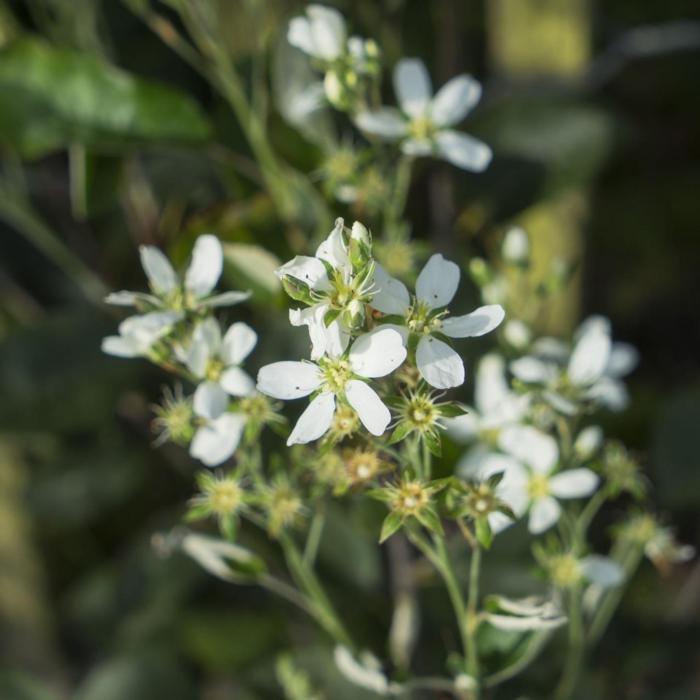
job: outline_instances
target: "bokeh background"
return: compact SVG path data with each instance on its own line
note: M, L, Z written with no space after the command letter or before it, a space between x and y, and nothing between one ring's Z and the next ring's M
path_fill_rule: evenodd
M196 234L211 229L229 244L225 283L256 288L256 302L241 312L265 339L253 364L277 358L282 343L303 353L305 339L285 329L285 305L268 273L275 261L256 245L281 259L307 246L330 222L307 212L284 218L260 183L244 136L228 101L168 47L140 17L148 3L111 0L0 0L0 696L4 700L124 700L257 699L282 697L273 671L278 654L291 646L331 699L367 697L336 678L323 635L285 606L254 589L231 587L213 580L182 556L159 557L152 547L153 535L176 526L192 493L195 466L181 449L152 447L151 408L167 378L144 362L102 357L99 342L120 319L100 302L106 290L144 287L136 245L159 244L183 263ZM336 3L358 34L376 37L390 65L404 54L424 57L437 84L464 70L484 81L485 99L466 126L493 146L496 158L485 176L473 177L436 162L421 162L408 201L414 236L465 264L471 254L488 254L504 227L516 220L531 232L537 259L576 255L581 263L564 299L548 320L549 330L566 333L588 312L610 316L616 338L636 344L643 360L629 381L633 404L625 414L605 416L606 427L635 451L655 488L658 509L684 542L700 544L700 364L700 241L700 6L692 0L655 3L632 0L356 0ZM692 561L663 576L645 562L608 634L592 658L580 697L652 700L700 699L700 564ZM382 554L340 514L331 519L319 559L336 599L367 645L381 653L387 620ZM286 21L303 5L279 0L196 0L219 19L225 50L242 76L274 72L274 61L260 60L262 45L272 53ZM267 137L275 150L299 171L312 172L322 166L320 150L288 126L272 106ZM445 638L448 614L427 594L434 639ZM504 575L518 539L495 550L495 556ZM149 6L179 27L174 1ZM605 512L595 535L603 546L614 509ZM534 670L522 688L537 690L541 671ZM352 217L354 212L330 203L329 211ZM515 697L512 685L497 697Z

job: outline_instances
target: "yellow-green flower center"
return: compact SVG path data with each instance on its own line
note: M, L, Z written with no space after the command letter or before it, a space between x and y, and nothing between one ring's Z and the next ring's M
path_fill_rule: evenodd
M323 377L323 390L332 392L336 394L341 393L347 382L352 378L353 374L351 367L347 360L341 359L324 359L321 366Z
M409 330L414 333L427 335L439 330L442 325L440 315L432 315L432 308L422 301L417 301L415 305L410 309L406 324Z
M581 579L581 570L578 560L573 556L569 554L564 554L555 557L550 562L549 566L551 579L556 586L563 588L568 588L575 585Z
M205 369L205 378L210 381L218 382L225 367L223 362L220 358L210 358Z
M432 139L436 132L436 126L430 117L424 116L413 118L409 125L409 133L412 138L423 141Z
M208 501L212 512L220 516L228 515L235 512L241 504L242 495L242 491L237 482L231 479L222 479L214 482L207 490Z
M401 485L396 494L392 503L392 509L402 515L414 515L422 510L427 504L430 497L420 482L408 482Z
M549 480L547 476L542 474L533 474L530 478L528 484L528 494L532 500L538 500L544 498L550 494Z

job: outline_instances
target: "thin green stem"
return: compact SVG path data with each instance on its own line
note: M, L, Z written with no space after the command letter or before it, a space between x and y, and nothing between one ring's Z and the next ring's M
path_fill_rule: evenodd
M303 559L306 566L313 568L315 561L325 525L325 513L321 505L315 512L311 522L304 550Z
M575 691L584 658L585 646L585 637L583 624L582 595L581 586L576 586L569 591L569 604L568 608L569 626L569 643L564 668L554 696L555 700L568 700Z
M403 215L410 185L413 161L413 157L409 156L403 155L398 162L392 195L386 206L384 214L384 231L386 235L392 238L396 238L399 230L398 225Z
M534 633L527 643L527 647L514 663L484 678L483 685L489 688L494 687L516 676L529 666L537 657L544 648L548 640L551 638L552 632L547 630Z
M470 563L469 585L467 605L467 631L468 635L467 658L467 672L476 682L479 677L479 666L478 651L476 641L476 634L479 623L478 612L479 588L482 553L481 547L477 545L472 551ZM477 689L473 695L478 699L478 681L477 684Z

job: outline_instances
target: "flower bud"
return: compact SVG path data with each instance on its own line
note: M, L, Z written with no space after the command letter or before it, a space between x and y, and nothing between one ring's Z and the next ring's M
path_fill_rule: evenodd
M527 234L521 227L514 227L507 232L502 245L502 254L505 261L516 265L525 266L529 263L530 253L530 242Z

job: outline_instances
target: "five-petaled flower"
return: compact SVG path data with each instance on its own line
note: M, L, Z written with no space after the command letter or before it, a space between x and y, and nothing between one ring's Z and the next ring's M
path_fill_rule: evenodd
M348 404L356 412L365 428L372 434L378 436L383 434L391 419L389 410L366 380L386 376L402 364L407 354L400 334L391 328L379 327L373 331L360 336L356 339L346 354L324 357L316 363L287 361L272 363L259 370L257 387L260 392L279 399L288 400L315 394L309 405L301 415L288 439L287 444L306 443L320 438L331 428L336 410Z
M418 59L401 59L394 69L394 87L401 109L385 107L372 111L362 111L356 117L356 123L362 131L390 141L400 140L402 153L411 156L423 156L432 155L445 159L460 168L470 171L481 172L489 165L492 157L491 149L487 145L475 138L450 128L463 120L478 102L482 93L480 84L470 76L465 74L454 77L433 96L431 81L424 63Z
M463 338L481 336L495 329L503 320L505 313L500 305L483 306L466 315L450 317L444 309L452 300L456 293L460 277L459 266L436 253L429 260L419 275L416 284L416 296L412 299L404 283L390 277L378 264L375 268L374 278L375 292L370 303L372 307L384 314L404 316L403 323L397 327L410 344L411 337L418 339L416 350L416 363L421 376L433 387L443 389L459 386L464 382L465 376L464 364L458 353L438 337Z

